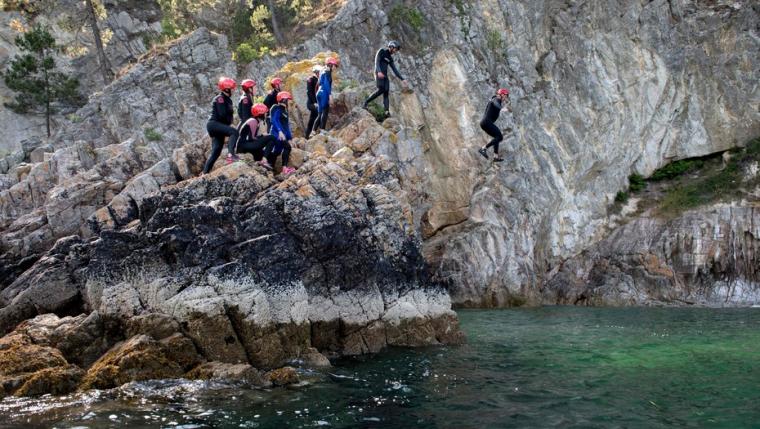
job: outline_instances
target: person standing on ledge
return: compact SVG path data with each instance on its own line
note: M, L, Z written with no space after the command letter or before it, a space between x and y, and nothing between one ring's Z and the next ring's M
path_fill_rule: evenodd
M271 111L271 133L277 140L273 150L269 151L267 155L269 165L274 167L277 156L282 152L282 174L286 176L294 172L296 170L289 166L289 158L292 148L291 143L292 135L289 123L288 104L293 98L289 92L284 91L277 93L277 104L274 105Z
M267 128L267 132L270 132L271 128L271 122L270 117L273 106L278 103L277 96L281 90L282 79L278 77L272 79L271 84L272 90L264 97L263 104L269 109L266 118Z
M239 100L238 107L238 113L240 120L240 127L251 117L251 109L253 105L253 97L255 96L256 88L256 84L254 80L250 79L246 79L241 82L241 88L243 92Z
M325 131L329 112L329 107L331 99L332 85L333 80L332 76L332 72L339 67L339 62L337 58L327 58L325 68L320 75L319 80L319 88L316 95L318 112L318 117L313 130L316 133L320 128Z
M483 116L480 122L480 126L492 139L488 144L477 150L485 159L489 159L487 149L493 146L494 154L493 162L502 162L504 159L499 156L499 143L504 139L500 129L495 123L497 121L502 110L512 111L509 105L509 90L501 87L488 103Z
M235 153L235 148L238 138L238 133L237 129L231 126L234 115L233 103L231 97L233 88L236 88L236 82L232 79L227 77L223 77L219 79L218 86L221 92L212 100L212 111L207 123L207 131L212 141L212 150L204 166L203 174L210 172L214 164L220 155L223 147L225 138L229 137L228 148L227 163L231 163L239 159Z
M307 100L307 109L309 110L310 114L306 130L305 131L305 139L309 139L316 120L318 118L318 114L316 94L319 77L322 67L316 64L312 69L313 74L306 80Z
M400 79L404 88L408 88L406 82L396 67L392 56L401 49L401 44L395 41L388 42L387 48L382 48L377 51L375 58L375 77L377 89L364 103L363 107L368 110L368 104L381 95L383 96L384 113L385 117L390 117L389 104L389 91L390 87L388 73L389 66L399 80Z

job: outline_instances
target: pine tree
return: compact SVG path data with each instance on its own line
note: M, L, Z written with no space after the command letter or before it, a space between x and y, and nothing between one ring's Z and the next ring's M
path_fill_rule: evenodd
M32 113L45 115L48 138L50 134L50 122L51 116L55 111L54 106L76 106L81 103L82 98L78 91L79 80L68 76L57 69L53 54L59 50L55 40L46 27L37 25L15 39L15 44L21 50L21 54L14 57L4 75L4 80L8 88L16 92L13 102L4 105L17 113L23 114Z

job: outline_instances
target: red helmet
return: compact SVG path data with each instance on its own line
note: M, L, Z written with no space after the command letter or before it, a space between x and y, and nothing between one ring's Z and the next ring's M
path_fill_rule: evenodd
M283 82L281 78L277 77L276 77L272 79L271 84L272 87L279 87L282 83Z
M277 102L279 103L283 101L284 100L292 100L293 98L290 92L284 91L277 93Z
M260 116L266 114L268 111L268 107L264 104L260 103L256 103L251 109L251 112L254 117Z
M328 66L332 65L337 67L338 65L339 67L339 61L338 59L333 57L329 57L328 59L327 57L325 64Z
M250 79L244 79L241 84L241 88L245 91L256 86L256 84L254 80Z
M221 77L218 82L218 86L220 90L225 90L229 89L231 90L235 88L236 88L236 83L234 79L227 77Z
M498 95L509 95L509 90L505 88L500 88L502 89L498 89L497 94Z

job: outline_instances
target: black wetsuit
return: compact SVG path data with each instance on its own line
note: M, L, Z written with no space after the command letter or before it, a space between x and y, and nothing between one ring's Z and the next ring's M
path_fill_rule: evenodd
M243 94L240 98L238 105L238 113L240 120L240 125L244 124L248 119L252 117L251 109L252 105L252 100L251 96L247 94Z
M221 93L212 99L212 111L207 123L207 130L212 140L212 151L204 166L203 172L208 173L211 169L221 153L224 143L224 138L229 137L228 144L228 153L235 154L235 145L238 139L238 132L234 127L230 126L233 121L234 112L232 99L224 93Z
M318 115L316 95L316 89L318 78L316 75L312 75L306 82L307 94L307 107L310 113L307 128L305 132L305 138L308 139L311 133Z
M483 116L480 122L480 126L492 139L486 146L486 148L490 147L494 147L494 153L498 156L499 147L499 143L503 140L503 136L498 126L495 125L496 120L498 120L502 107L501 100L495 95L489 102L486 108Z
M375 58L375 77L377 89L364 103L365 106L379 96L383 94L383 103L385 111L389 111L389 83L388 68L389 66L394 73L399 79L404 80L403 78L395 66L394 61L388 48L382 48L377 51ZM378 72L383 72L384 77L380 79L377 75Z
M276 142L275 136L269 135L258 135L261 130L260 126L263 124L263 118L259 120L255 118L250 118L241 126L240 135L237 144L237 153L249 153L253 155L255 161L260 161L264 156L268 156L273 149Z
M267 128L267 132L271 132L271 122L270 120L272 107L277 103L277 94L280 92L276 89L272 89L264 98L263 103L267 106L268 110L266 117Z

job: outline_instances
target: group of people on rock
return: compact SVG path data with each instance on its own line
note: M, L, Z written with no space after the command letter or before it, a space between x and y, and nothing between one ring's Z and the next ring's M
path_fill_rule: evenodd
M227 138L227 154L226 162L230 164L239 160L238 153L250 153L258 164L271 171L278 157L282 156L282 173L287 176L295 171L289 164L293 136L289 122L288 104L293 98L290 92L282 90L282 78L276 77L270 81L271 89L264 98L263 103L254 103L257 82L247 78L241 82L242 93L238 102L237 110L240 121L237 128L233 127L234 114L232 91L238 86L234 79L224 76L218 81L219 94L214 97L210 116L207 123L207 130L212 142L212 149L203 169L203 174L210 172L221 153ZM307 140L313 134L326 129L332 95L333 71L339 67L339 59L329 56L323 66L315 66L306 82L307 108L310 114L304 135ZM384 117L390 117L389 86L388 67L400 79L403 87L408 88L406 81L395 66L393 57L401 48L400 42L392 41L376 52L374 73L377 90L365 100L363 107L367 110L370 102L383 95ZM498 90L489 102L480 123L481 128L493 138L488 144L478 149L479 153L488 160L488 148L492 146L494 153L493 162L504 161L499 155L499 144L504 138L496 122L502 110L509 110L509 91L503 88Z

